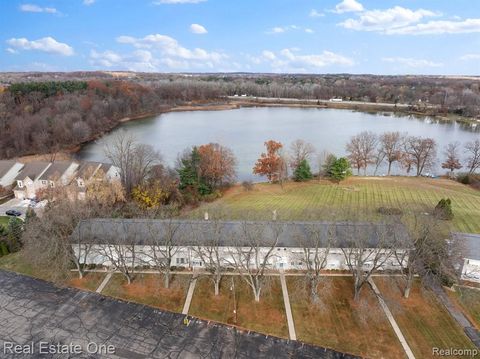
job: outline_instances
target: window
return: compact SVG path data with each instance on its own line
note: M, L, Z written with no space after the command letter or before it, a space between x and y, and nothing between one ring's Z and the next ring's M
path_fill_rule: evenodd
M182 258L176 258L176 262L177 266L179 264L186 264L186 259L181 257Z
M21 181L17 181L17 184L19 188L23 188L23 182Z
M47 181L45 180L43 180L41 181L42 185L47 185Z
M50 181L50 187L53 188L54 186L54 182L52 181Z

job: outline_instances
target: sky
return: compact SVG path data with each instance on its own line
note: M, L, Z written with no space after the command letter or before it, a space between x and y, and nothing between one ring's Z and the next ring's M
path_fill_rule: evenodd
M0 0L0 71L64 71L91 70L165 72L262 72L285 73L322 73L462 75L480 75L480 0L214 0Z

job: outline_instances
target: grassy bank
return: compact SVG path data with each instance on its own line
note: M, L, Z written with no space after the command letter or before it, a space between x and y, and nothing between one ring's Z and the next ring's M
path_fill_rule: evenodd
M325 180L318 181L314 180L307 183L286 183L283 187L266 183L255 184L253 191L246 191L239 185L228 190L223 198L213 203L206 204L197 209L186 214L189 218L203 218L203 213L209 209L214 213L216 208L220 207L227 211L230 218L241 219L247 215L257 219L271 219L271 212L276 209L279 219L286 220L305 219L305 213L310 210L314 211L327 208L330 215L335 215L338 221L346 208L352 209L360 216L378 216L377 212L379 207L393 207L401 209L405 214L412 212L431 212L441 198L451 198L455 217L452 222L453 230L463 232L480 233L480 192L469 187L450 180L407 177L353 177L337 185Z

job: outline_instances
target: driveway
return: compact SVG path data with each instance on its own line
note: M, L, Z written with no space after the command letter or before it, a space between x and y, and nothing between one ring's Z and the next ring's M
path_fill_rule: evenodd
M354 358L338 352L293 341L235 329L231 327L194 319L186 326L183 315L164 311L142 305L134 304L71 288L59 288L47 282L0 270L0 358L31 358L38 357L41 343L45 342L51 345L80 345L80 353L73 355L47 353L43 358L127 358L131 359L154 358L321 358ZM3 351L7 347L11 347L11 343L26 345L33 349L33 354L14 354ZM115 354L97 353L89 353L88 349L95 352L99 350L108 351L113 350Z
M2 204L0 204L0 216L4 216L6 215L6 211L11 209L19 211L19 212L23 214L19 217L25 220L25 215L27 210L29 206L32 202L29 200L23 200L15 198L12 199ZM44 201L41 202L36 204L33 208L36 212L44 207Z

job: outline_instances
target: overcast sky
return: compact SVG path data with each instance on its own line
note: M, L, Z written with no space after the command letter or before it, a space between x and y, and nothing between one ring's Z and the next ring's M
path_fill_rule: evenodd
M0 71L20 71L121 70L171 72L209 72L228 71L318 73L429 74L464 75L480 75L480 0L384 0L380 1L332 0L75 0L26 1L3 0L0 4Z

